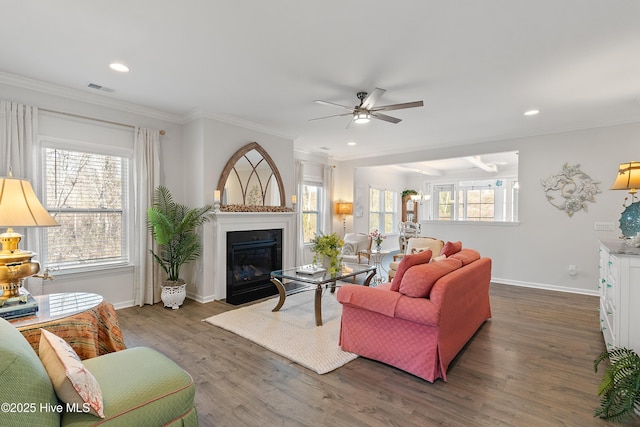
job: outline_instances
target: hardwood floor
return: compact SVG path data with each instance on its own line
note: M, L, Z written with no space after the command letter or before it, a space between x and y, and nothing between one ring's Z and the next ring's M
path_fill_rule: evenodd
M160 305L128 308L117 311L127 346L150 346L167 355L191 373L196 383L196 402L201 426L283 425L288 426L432 426L602 426L610 424L593 417L594 408L598 406L597 387L601 374L594 373L593 360L605 348L599 328L598 299L594 297L492 284L491 289L492 319L486 322L450 366L446 383L440 380L432 384L397 369L368 359L360 358L328 374L319 375L236 335L201 321L205 318L234 308L222 302L202 304L189 300L178 310L165 309Z

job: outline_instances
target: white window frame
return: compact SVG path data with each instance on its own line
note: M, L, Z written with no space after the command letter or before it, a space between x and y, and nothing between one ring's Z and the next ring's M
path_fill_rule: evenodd
M100 155L114 156L126 159L128 163L126 183L128 183L126 204L123 208L123 216L122 235L124 239L122 249L124 253L121 260L110 262L99 262L75 265L58 265L48 261L48 245L46 239L46 232L40 232L39 240L40 252L39 257L43 265L43 269L48 267L58 269L56 275L90 272L122 267L133 266L134 239L129 236L134 236L134 197L133 182L134 170L133 151L125 148L111 146L104 144L92 144L60 138L46 137L38 143L37 163L40 167L41 173L39 177L40 183L39 187L42 201L46 209L46 199L45 170L43 166L45 149L55 149Z
M503 187L499 186L491 187L485 185L471 185L464 181L434 183L432 197L432 214L435 221L446 221L459 222L464 221L472 223L516 223L518 220L517 216L518 190L514 187L518 180L506 178L501 180L507 185ZM493 219L468 219L466 214L468 190L473 190L486 189L491 188L494 190L494 215ZM453 201L451 209L451 217L447 218L439 218L439 193L442 191L450 191L453 196Z
M370 229L373 216L378 216L379 231L381 234L388 235L398 232L395 228L396 224L397 224L398 210L397 206L399 205L398 198L399 196L397 191L372 186L369 190L369 197L371 200L371 191L379 191L380 193L378 210L374 210L370 199L369 204L369 225ZM391 205L392 207L392 211L385 211L385 193L391 193L392 201ZM383 230L380 226L385 226L385 216L390 214L392 217L391 224L389 230Z
M325 190L322 182L308 181L304 181L303 184L301 211L303 225L304 223L304 215L312 214L316 214L316 229L315 233L324 233L323 226L324 211L323 207L324 193ZM305 193L304 188L306 187L313 187L317 188L317 191L316 210L303 210L306 204L304 198ZM304 229L303 232L303 236L304 244L310 244L312 241L304 239Z

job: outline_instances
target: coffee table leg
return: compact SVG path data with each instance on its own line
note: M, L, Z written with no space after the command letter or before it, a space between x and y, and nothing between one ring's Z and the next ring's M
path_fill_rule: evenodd
M319 285L316 287L315 294L315 314L316 326L322 326L321 300L322 294L322 287L323 286Z
M376 269L374 269L366 279L364 283L364 286L369 286L371 281L376 275Z
M273 312L279 311L280 307L281 308L285 301L286 296L286 292L284 287L282 283L276 278L271 278L271 282L275 285L278 291L279 295L279 300L276 306L272 311Z

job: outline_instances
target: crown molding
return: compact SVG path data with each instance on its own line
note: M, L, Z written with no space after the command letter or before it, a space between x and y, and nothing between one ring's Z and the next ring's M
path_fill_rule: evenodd
M169 122L182 124L182 117L178 115L110 98L105 95L90 93L80 90L28 78L1 72L0 73L0 82L9 85L74 100L88 103L99 106L113 109Z
M206 118L256 131L268 134L274 136L286 139L292 140L296 139L292 136L276 129L270 128L257 123L226 114L206 112L200 109L196 109L183 116L183 124L187 123L187 122L201 118Z

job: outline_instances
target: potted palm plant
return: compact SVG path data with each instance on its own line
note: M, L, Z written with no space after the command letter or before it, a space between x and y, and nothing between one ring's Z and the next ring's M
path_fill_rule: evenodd
M605 371L597 392L601 399L601 406L595 410L595 415L607 420L619 422L625 422L637 415L640 408L640 357L635 351L625 348L615 348L600 354L594 362L594 368L596 373L600 363L605 360L609 360L609 365Z
M175 202L169 190L163 186L158 186L154 193L154 205L147 211L148 227L158 246L158 252L150 251L154 259L166 273L166 279L162 284L162 291L161 296L165 307L176 309L183 303L186 295L186 283L180 276L180 270L183 264L195 260L202 255L202 247L197 231L200 226L211 219L212 211L212 205L206 205L200 208L192 208Z

